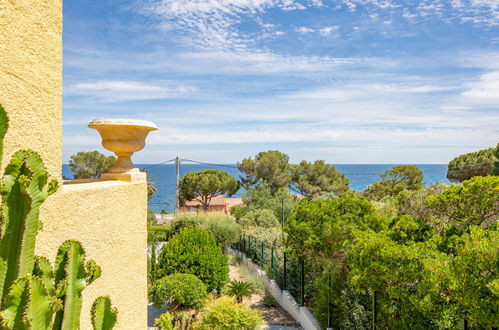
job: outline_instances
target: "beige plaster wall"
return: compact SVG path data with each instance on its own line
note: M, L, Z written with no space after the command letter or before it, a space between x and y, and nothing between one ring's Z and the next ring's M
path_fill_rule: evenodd
M81 242L86 252L87 260L92 259L102 268L102 276L85 289L81 320L82 329L91 329L90 318L90 308L96 297L108 294L119 312L116 329L145 329L147 322L147 231L146 227L147 193L146 183L129 183L117 181L103 181L100 182L64 185L57 193L49 197L41 209L43 227L37 238L37 254L46 256L53 262L60 244L68 239L75 239Z
M109 295L119 311L117 329L145 329L147 322L147 298L146 215L147 199L145 182L131 183L115 181L98 182L64 185L42 205L41 216L43 227L37 238L36 253L48 257L53 263L58 246L67 239L75 239L81 242L89 259L95 260L102 268L102 276L83 291L82 329L90 329L90 307L95 298L101 295ZM40 153L51 176L57 179L61 179L62 146L62 0L0 0L0 102L6 110L10 120L9 130L4 140L4 156L0 168L2 172L14 152L21 149L32 149Z
M10 128L4 140L4 155L2 169L16 150L29 148L40 153L45 161L48 170L54 178L60 179L61 173L62 147L62 0L0 0L0 103L7 110L10 120Z

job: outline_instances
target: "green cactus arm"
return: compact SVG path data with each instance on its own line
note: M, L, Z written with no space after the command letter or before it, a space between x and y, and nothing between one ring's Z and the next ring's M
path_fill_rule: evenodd
M0 242L0 292L4 298L12 284L16 279L32 272L34 264L34 254L36 235L41 226L39 219L39 212L40 206L54 189L54 183L47 184L48 176L41 159L37 153L30 151L18 151L13 157L5 172L0 190L2 197L2 215L4 222L2 228L2 236Z
M27 277L23 277L14 282L5 300L5 302L1 312L2 328L7 329L28 329L29 325L25 317L27 306L29 300L28 281Z
M54 328L71 330L75 329L79 329L80 323L80 317L82 302L82 291L89 283L100 276L101 270L95 263L91 261L87 262L87 268L85 268L85 251L78 241L69 240L63 243L59 249L56 259L55 266L55 281L57 285L66 281L63 299L64 303L63 309L56 314Z
M28 308L28 316L31 324L31 329L36 330L38 329L43 330L51 329L52 327L54 313L61 309L62 309L62 302L55 297L50 295L47 290L42 279L33 276L30 280L30 300Z
M97 298L94 302L92 306L91 313L91 319L94 330L109 330L113 328L117 321L118 312L116 308L112 306L111 299L107 296L102 296Z
M47 290L48 294L52 296L56 296L56 290L54 272L51 265L49 260L44 257L35 256L35 262L33 272L32 274L39 277L43 282L44 285Z
M3 139L7 131L8 127L8 118L6 113L1 104L0 107L0 165L2 161L3 151Z

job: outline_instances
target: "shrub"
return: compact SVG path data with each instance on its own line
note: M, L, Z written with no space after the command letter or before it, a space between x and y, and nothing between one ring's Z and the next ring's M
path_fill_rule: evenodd
M244 216L249 210L249 208L243 205L236 205L232 207L231 206L230 212L233 217L237 220L238 220Z
M206 217L206 219L200 224L200 228L204 229L212 234L219 245L223 247L228 245L231 243L237 242L242 231L242 227L233 220L228 216L224 215L220 215L216 217L212 216Z
M169 214L169 211L165 209L163 209L159 212L162 214Z
M180 273L163 277L155 282L149 290L149 300L158 308L167 303L170 305L170 310L185 309L189 308L200 309L208 298L206 285L194 275L190 274L180 274Z
M152 242L154 240L157 242L164 241L168 241L168 240L171 235L172 231L171 226L165 225L167 226L149 226L147 227L148 233L148 242Z
M174 330L173 321L173 317L171 313L169 312L167 312L161 315L160 316L160 317L155 319L154 324L160 328L162 330Z
M254 290L253 286L251 282L233 280L231 281L230 281L227 287L227 295L235 297L237 302L242 302L243 298L251 296Z
M156 225L157 221L155 213L152 210L148 209L147 212L147 224L150 225Z
M172 232L173 233L178 233L182 228L191 227L195 227L199 225L202 221L201 217L198 214L194 213L195 214L189 213L180 213L174 218L171 224Z
M176 273L183 273L195 275L204 282L208 290L216 289L219 291L227 281L229 272L228 259L222 252L212 235L204 230L197 228L185 228L171 238L161 251L156 268L156 279Z
M239 223L244 226L256 226L268 228L276 227L280 224L278 220L274 214L272 210L266 209L254 209L256 210L251 210L244 216L239 220Z
M233 329L252 330L256 329L263 324L263 320L259 311L253 310L248 306L241 303L237 303L233 298L224 296L220 298L209 302L201 312L200 318L196 325L196 329L204 330L219 329Z

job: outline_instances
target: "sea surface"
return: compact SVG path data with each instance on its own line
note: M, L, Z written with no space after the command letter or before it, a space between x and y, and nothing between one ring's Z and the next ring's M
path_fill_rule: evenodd
M156 165L146 164L138 164L138 168L145 168L153 179L157 192L149 202L149 208L156 212L160 212L163 208L170 212L174 211L175 203L175 164ZM354 190L363 190L369 185L380 180L379 174L380 174L396 165L397 164L339 164L335 167L348 178L350 182L350 188ZM428 184L437 182L450 183L446 178L447 168L447 164L419 164L418 167L423 171L424 177L424 183ZM241 174L234 164L209 165L193 164L181 164L180 169L180 177L189 172L193 172L208 169L217 169L225 171L238 180ZM68 165L63 165L62 173L64 177L72 178L72 174ZM241 189L232 197L241 197L245 190Z

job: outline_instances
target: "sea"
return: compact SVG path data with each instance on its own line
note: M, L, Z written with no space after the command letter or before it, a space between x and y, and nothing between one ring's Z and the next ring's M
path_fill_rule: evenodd
M147 170L155 185L157 190L149 202L149 208L155 212L159 212L164 209L173 212L175 207L175 180L176 176L174 164L164 164L160 165L150 164L137 164L137 167ZM349 180L351 189L360 191L364 190L367 186L381 179L378 175L398 164L339 164L335 165L337 170L345 175ZM424 184L428 184L440 182L450 184L446 177L447 171L447 164L419 164L418 167L424 174ZM180 177L183 177L186 173L210 169L217 169L225 171L237 179L243 174L238 170L235 164L181 164L180 169ZM66 163L61 170L64 177L72 178L72 173ZM241 197L245 190L242 188L232 197Z

